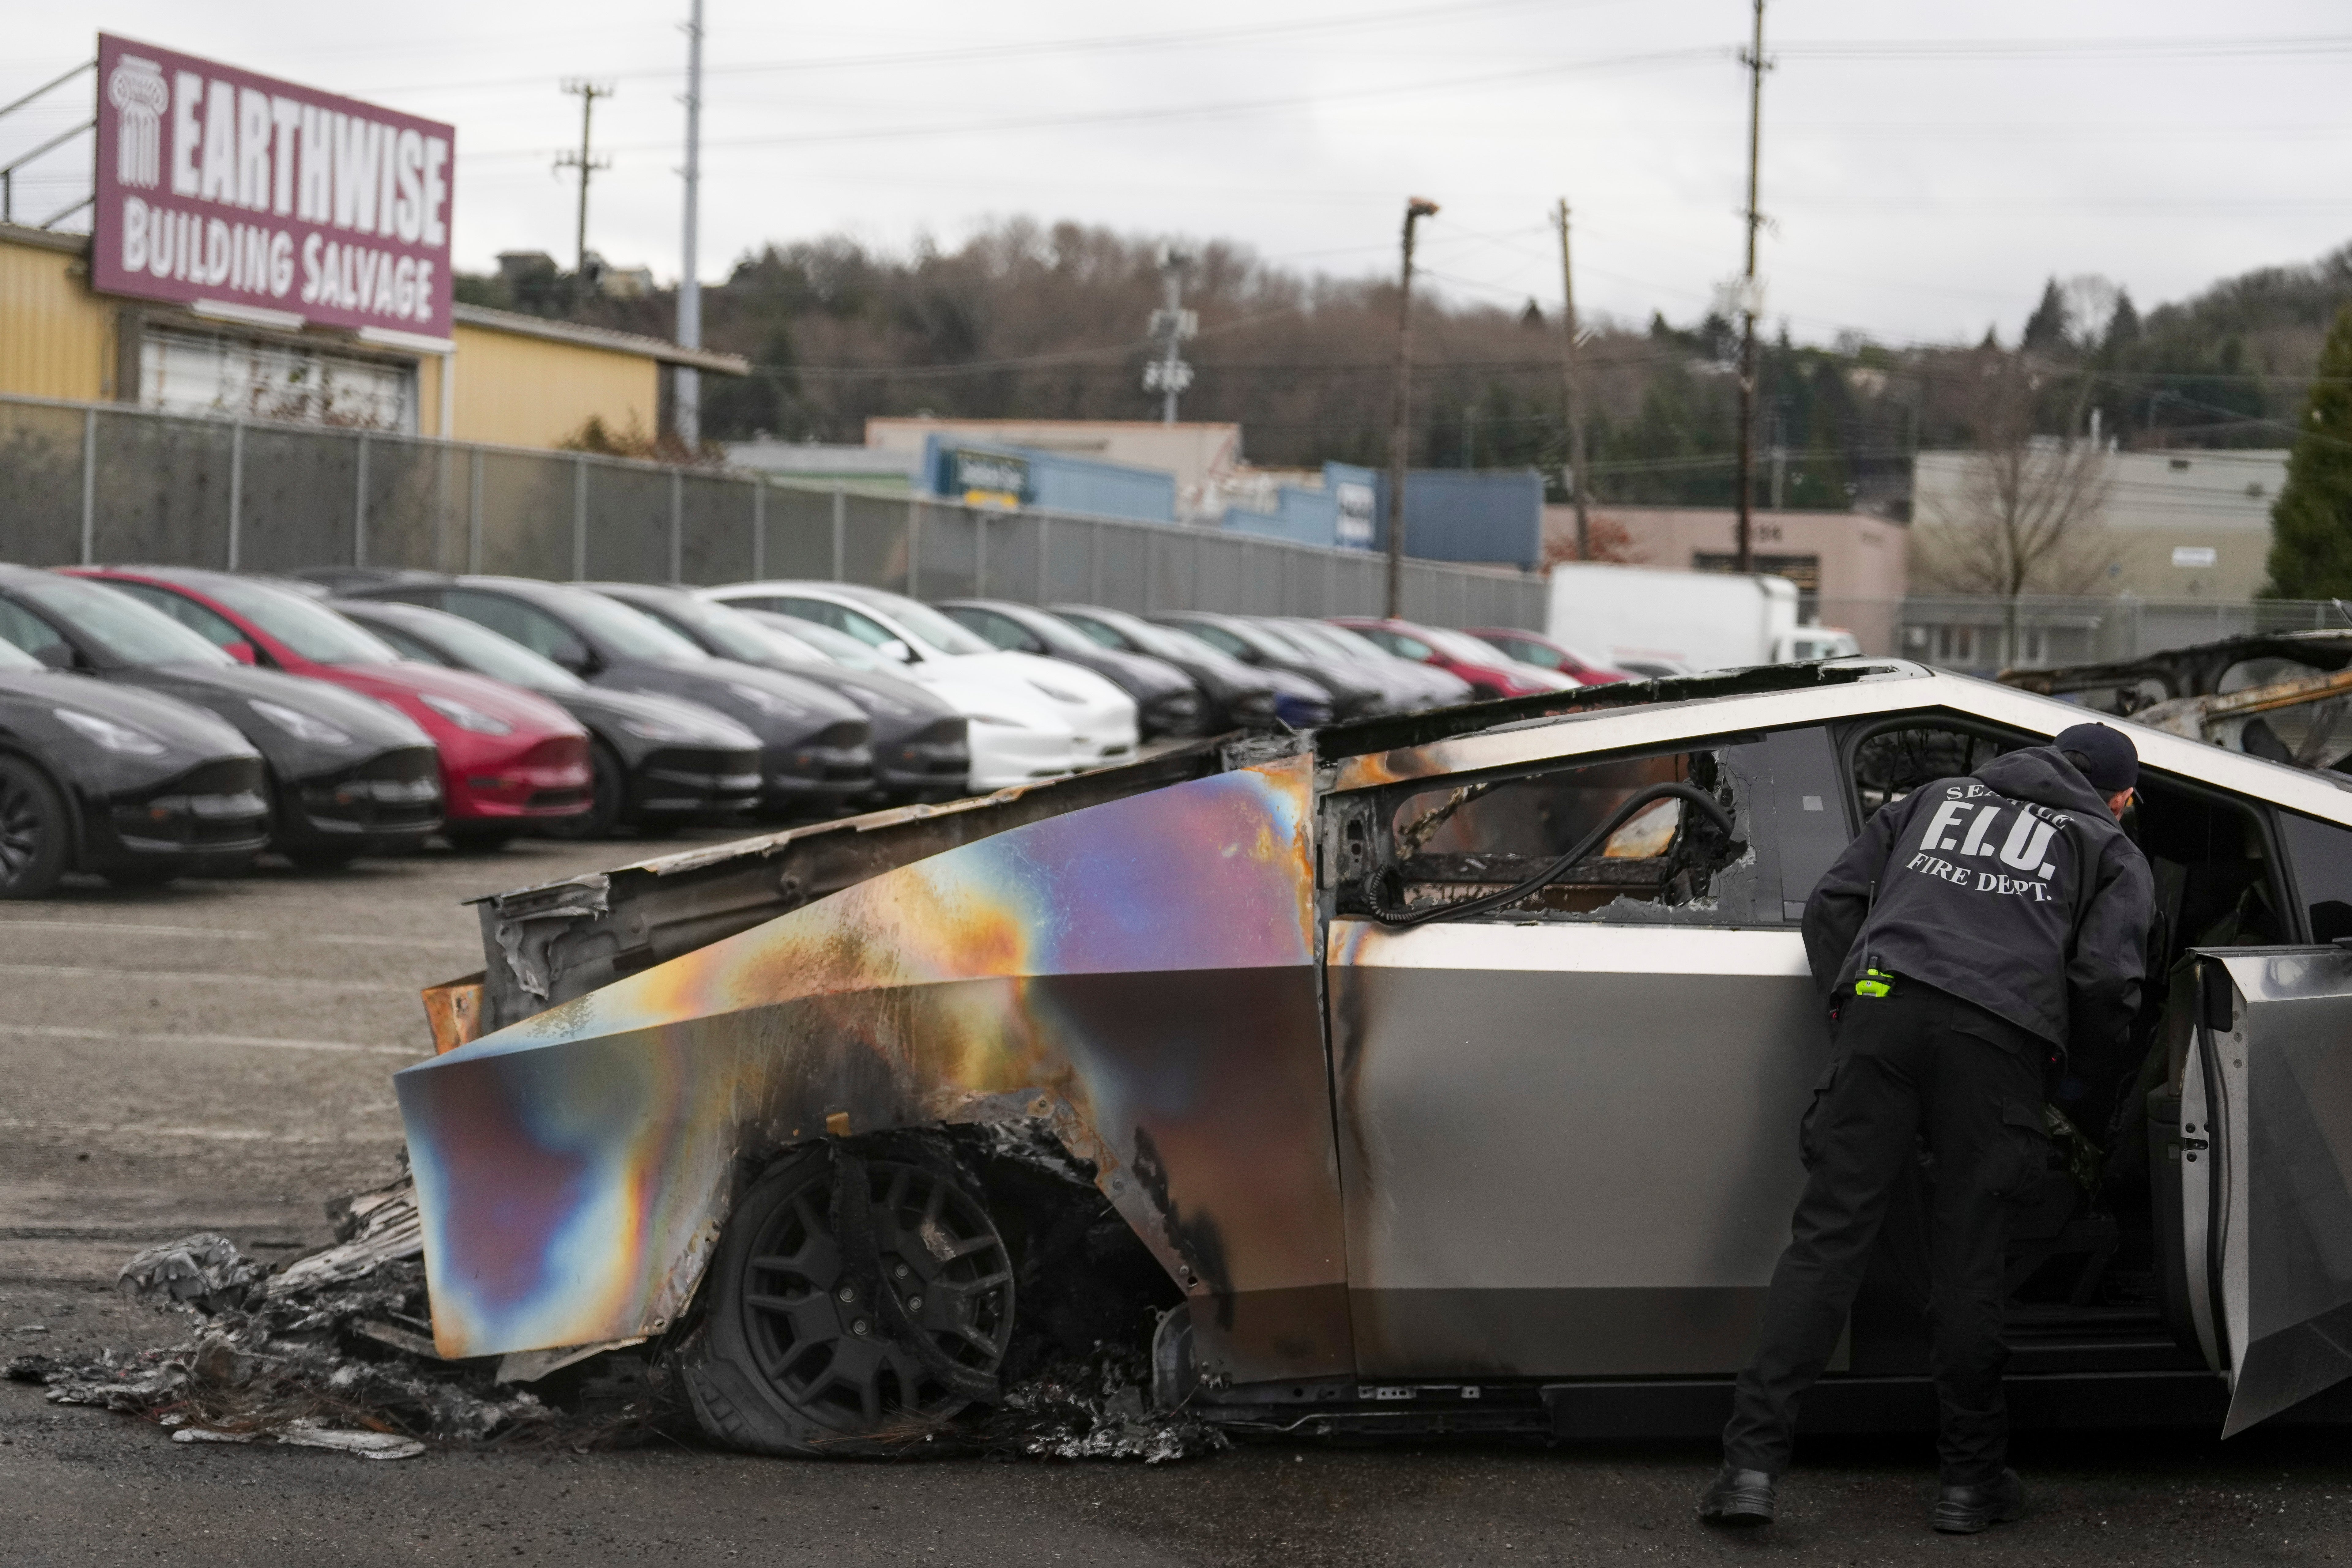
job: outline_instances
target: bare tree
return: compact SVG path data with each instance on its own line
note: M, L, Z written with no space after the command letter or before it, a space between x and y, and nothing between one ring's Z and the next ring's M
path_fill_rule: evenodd
M1914 531L1914 564L1927 585L1949 592L1997 595L2007 602L2005 663L2016 663L2021 651L2018 601L2027 594L2063 595L2087 593L2105 572L2110 552L2102 524L2108 488L2105 452L2091 440L2037 433L2048 382L2029 355L1985 349L1971 356L1968 421L1976 441L1952 489L1923 492Z

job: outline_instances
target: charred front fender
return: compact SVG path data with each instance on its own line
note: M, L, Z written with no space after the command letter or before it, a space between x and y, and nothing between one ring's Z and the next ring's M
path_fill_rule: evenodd
M1096 1169L1097 1184L1192 1298L1202 1370L1244 1380L1342 1373L1349 1364L1339 1196L1315 961L1309 758L1213 775L1029 824L887 872L761 925L542 1012L398 1075L397 1087L418 1185L437 1343L444 1355L468 1356L606 1342L661 1331L684 1310L716 1240L740 1175L791 1144L824 1136L961 1121L1038 1121Z

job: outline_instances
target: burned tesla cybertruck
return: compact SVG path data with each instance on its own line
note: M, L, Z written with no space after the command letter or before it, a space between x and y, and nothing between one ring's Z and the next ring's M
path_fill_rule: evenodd
M1233 746L1205 742L1138 763L945 807L916 807L704 849L483 900L486 972L427 994L443 1053L398 1075L442 1354L563 1356L640 1342L676 1373L715 1436L773 1453L886 1448L1007 1387L1033 1336L1151 1321L1150 1397L1192 1417L1266 1433L1530 1431L1559 1436L1700 1434L1721 1425L1801 1179L1796 1129L1830 1049L1798 928L1806 894L1873 811L2080 720L2077 706L1894 660L1853 660L1575 689ZM2325 775L2148 731L2131 831L2156 871L2150 986L2129 1049L2053 1083L2043 1172L2016 1200L2010 1284L2011 1406L2019 1425L2215 1426L2352 1417L2352 800ZM1910 1172L1829 1375L1805 1404L1814 1430L1930 1427L1924 1222L1937 1173Z

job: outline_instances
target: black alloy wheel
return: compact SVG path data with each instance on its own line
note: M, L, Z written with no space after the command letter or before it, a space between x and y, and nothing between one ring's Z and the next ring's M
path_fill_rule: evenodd
M25 759L0 754L0 899L38 899L47 897L64 873L68 865L69 820L61 796L41 771Z
M703 1428L720 1442L761 1452L803 1454L880 1452L924 1436L975 1400L991 1400L1013 1329L1014 1284L1011 1255L971 1183L944 1156L908 1142L863 1157L836 1143L794 1153L752 1185L730 1220L708 1281L708 1319L682 1355L685 1380Z
M541 837L569 840L591 840L610 837L621 825L627 800L627 775L620 759L610 745L600 739L591 742L592 780L590 805L587 811L568 816L543 820L538 830Z

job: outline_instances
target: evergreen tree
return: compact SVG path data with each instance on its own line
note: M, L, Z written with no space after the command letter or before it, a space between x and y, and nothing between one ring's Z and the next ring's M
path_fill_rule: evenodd
M2055 276L2048 279L2040 301L2025 324L2021 342L2024 350L2047 352L2065 346L2068 341L2070 311Z
M2273 509L2273 543L2269 556L2270 593L2287 597L2323 598L2352 596L2352 305L2339 313L2323 349L2289 465L2286 483Z

